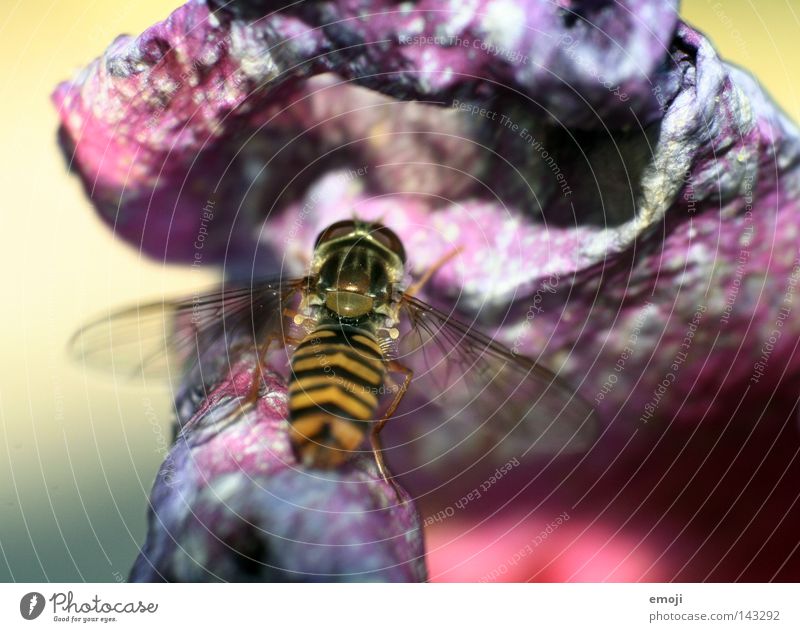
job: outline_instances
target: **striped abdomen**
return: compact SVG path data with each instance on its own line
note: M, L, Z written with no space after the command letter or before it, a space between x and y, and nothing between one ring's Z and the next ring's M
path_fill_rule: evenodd
M322 467L333 467L345 461L361 444L378 407L378 395L382 389L386 372L380 347L371 333L353 326L338 324L321 326L303 339L296 349L291 361L292 373L289 385L289 416L292 442L302 462L307 465Z

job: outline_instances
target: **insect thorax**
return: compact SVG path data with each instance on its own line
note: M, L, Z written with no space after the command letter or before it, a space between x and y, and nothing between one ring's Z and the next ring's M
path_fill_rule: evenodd
M395 287L403 278L403 262L393 253L373 242L358 235L320 246L315 254L317 273L317 291L328 310L342 319L353 322L368 319L371 314L382 314L387 315Z

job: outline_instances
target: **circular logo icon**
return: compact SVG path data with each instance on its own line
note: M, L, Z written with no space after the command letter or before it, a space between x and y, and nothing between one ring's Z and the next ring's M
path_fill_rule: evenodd
M20 602L20 612L23 618L27 620L31 620L35 619L42 614L45 606L45 598L41 593L35 592L30 592L23 596Z

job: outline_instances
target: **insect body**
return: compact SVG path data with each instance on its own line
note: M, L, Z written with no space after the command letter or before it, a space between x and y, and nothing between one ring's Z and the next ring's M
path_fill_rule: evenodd
M344 221L332 225L317 238L311 269L311 282L301 307L306 315L295 317L296 322L312 321L314 328L297 346L291 360L291 373L289 385L289 418L293 445L306 465L332 467L341 463L360 446L379 408L378 394L386 379L387 361L376 334L396 319L395 293L404 277L405 253L400 241L390 230L382 226L352 221Z
M387 477L378 437L414 379L422 381L445 422L451 414L502 436L507 428L521 428L530 441L529 452L548 454L585 449L595 434L591 409L548 369L512 351L403 290L406 256L400 239L385 226L353 220L334 223L318 236L308 277L288 281L270 280L230 286L188 299L156 303L120 312L83 328L72 341L73 353L85 362L147 374L162 374L170 369L169 357L177 356L179 373L191 382L208 375L208 356L233 355L234 348L255 350L259 366L274 366L275 342L278 350L287 350L290 438L300 462L308 466L333 469L359 450L368 433L381 475ZM249 400L256 401L258 392L256 387Z
M321 326L305 338L296 349L291 364L292 374L289 386L289 418L292 428L291 438L304 463L329 467L340 463L361 444L378 409L379 403L378 395L386 377L385 360L376 339L364 329L344 324L330 324Z

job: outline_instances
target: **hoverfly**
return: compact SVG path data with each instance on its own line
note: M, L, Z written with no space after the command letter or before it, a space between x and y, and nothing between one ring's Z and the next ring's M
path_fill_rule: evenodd
M352 456L369 437L380 475L390 481L378 436L414 381L421 383L443 413L470 418L498 428L522 424L534 453L572 452L586 448L594 436L593 410L550 370L510 350L415 297L410 289L404 292L406 254L398 235L383 225L348 219L331 225L317 236L308 276L288 281L270 280L223 287L206 294L124 310L86 326L76 334L71 345L73 354L87 363L145 375L165 373L170 355L177 356L182 372L195 372L210 354L216 357L234 355L235 348L256 351L258 369L275 364L267 360L275 350L285 350L288 367L288 417L291 442L299 461L309 467L334 468ZM255 389L244 399L251 404L257 402L260 379L253 379Z

